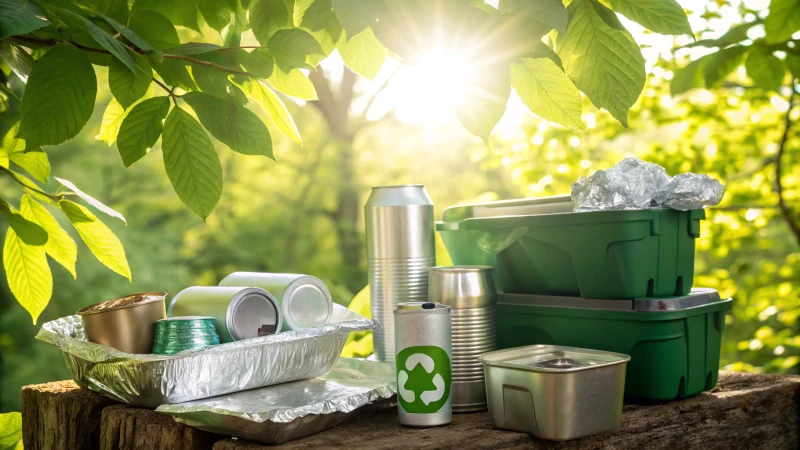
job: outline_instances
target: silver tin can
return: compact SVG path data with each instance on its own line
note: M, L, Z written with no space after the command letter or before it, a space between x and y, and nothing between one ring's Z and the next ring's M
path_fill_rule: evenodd
M453 411L457 413L480 411L487 409L484 368L477 355L495 350L497 346L496 335L496 310L497 296L492 277L493 268L488 266L453 266L430 268L429 292L428 300L452 307L452 397Z
M318 327L326 324L330 321L333 311L333 302L331 294L326 285L316 277L299 274L283 274L248 272L235 272L225 277L218 286L230 286L257 287L268 291L275 299L279 305L283 319L282 331Z
M282 316L277 302L270 293L260 288L246 287L195 286L184 289L173 297L168 309L169 317L188 316L209 316L215 318L215 325L220 338L220 342L225 343L246 339L279 332L282 326Z
M378 361L394 361L394 328L392 314L398 303L418 301L423 302L427 300L428 270L435 262L434 217L433 203L423 185L374 187L365 206L366 247L369 277L371 310L372 317L380 326L373 334L374 353Z
M452 409L451 386L452 382L451 311L449 306L428 302L399 303L394 313L397 384L398 414L399 424L416 427L430 427L448 424L452 421Z

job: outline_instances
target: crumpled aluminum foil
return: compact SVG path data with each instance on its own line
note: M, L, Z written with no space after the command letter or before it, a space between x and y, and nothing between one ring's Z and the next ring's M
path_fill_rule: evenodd
M395 365L391 363L348 358L341 358L329 373L320 377L180 404L158 406L157 411L171 414L176 421L207 431L270 444L280 443L312 434L337 425L351 418L358 409L377 401L393 397L396 392Z
M679 210L685 210L698 209L707 206L713 206L719 204L725 192L725 186L719 181L710 177L706 174L684 173L674 177L668 184L655 198L656 202L661 206Z
M54 345L62 351L69 372L77 384L123 403L154 408L165 403L179 403L297 380L317 377L329 372L338 359L349 333L376 328L376 323L338 305L334 305L332 323L321 327L297 330L168 355L134 355L106 346L87 341L81 318L76 315L45 323L35 337Z
M689 173L670 178L662 166L629 156L610 169L599 170L587 178L583 177L571 186L571 194L575 212L646 209L652 207L665 207L683 210L697 209L718 204L721 200L725 187L718 181L707 176Z

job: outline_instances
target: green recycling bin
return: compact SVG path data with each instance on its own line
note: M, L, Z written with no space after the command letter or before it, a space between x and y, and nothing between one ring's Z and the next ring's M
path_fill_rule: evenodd
M445 210L442 221L436 227L455 265L488 265L495 268L494 277L500 291L507 293L567 296L601 299L626 299L687 295L692 287L694 265L695 239L700 235L700 220L706 219L704 210L680 211L669 209L626 210L572 213L568 196L541 199L519 200L449 207Z
M497 318L498 349L538 344L567 346L596 349L630 355L631 359L627 366L625 393L626 398L653 401L662 401L690 397L713 388L717 384L722 333L725 327L725 315L732 305L732 299L722 300L715 289L693 289L688 296L664 298L648 298L628 300L607 300L546 296L506 294L498 295Z

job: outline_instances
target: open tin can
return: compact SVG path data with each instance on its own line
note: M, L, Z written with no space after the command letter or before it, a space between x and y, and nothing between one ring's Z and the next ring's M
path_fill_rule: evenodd
M166 318L165 301L168 293L160 292L145 292L101 302L82 308L76 313L82 318L87 337L89 341L109 346L124 352L134 354L148 354L152 352L155 332L155 323L159 320Z
M479 358L484 364L489 415L492 425L498 428L529 433L538 438L561 441L572 439L616 429L621 425L626 368L629 356L617 353L552 345L532 345L482 354Z

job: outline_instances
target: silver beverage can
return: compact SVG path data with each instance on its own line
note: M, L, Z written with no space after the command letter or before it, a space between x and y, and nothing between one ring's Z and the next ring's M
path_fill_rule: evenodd
M190 316L212 316L222 344L280 332L282 325L282 316L277 302L270 293L260 288L246 287L193 286L185 289L174 296L167 310L169 317Z
M487 408L484 368L477 356L483 353L496 350L496 292L492 276L493 268L488 266L452 266L448 267L435 267L430 270L429 291L429 301L451 306L452 373L452 403L454 413L481 411Z
M373 332L374 353L377 361L393 361L395 356L393 311L400 302L427 301L428 271L435 263L434 216L433 204L423 185L396 186L374 187L365 206L366 245L370 291L371 316L381 326Z
M330 321L333 311L333 302L331 294L328 288L320 279L308 275L247 272L235 272L225 277L218 286L230 286L257 287L265 290L273 296L279 305L283 319L283 331L324 326Z
M451 387L452 383L451 310L450 306L429 302L399 303L394 313L397 384L398 416L399 424L415 427L430 427L448 424L452 421L452 410Z

